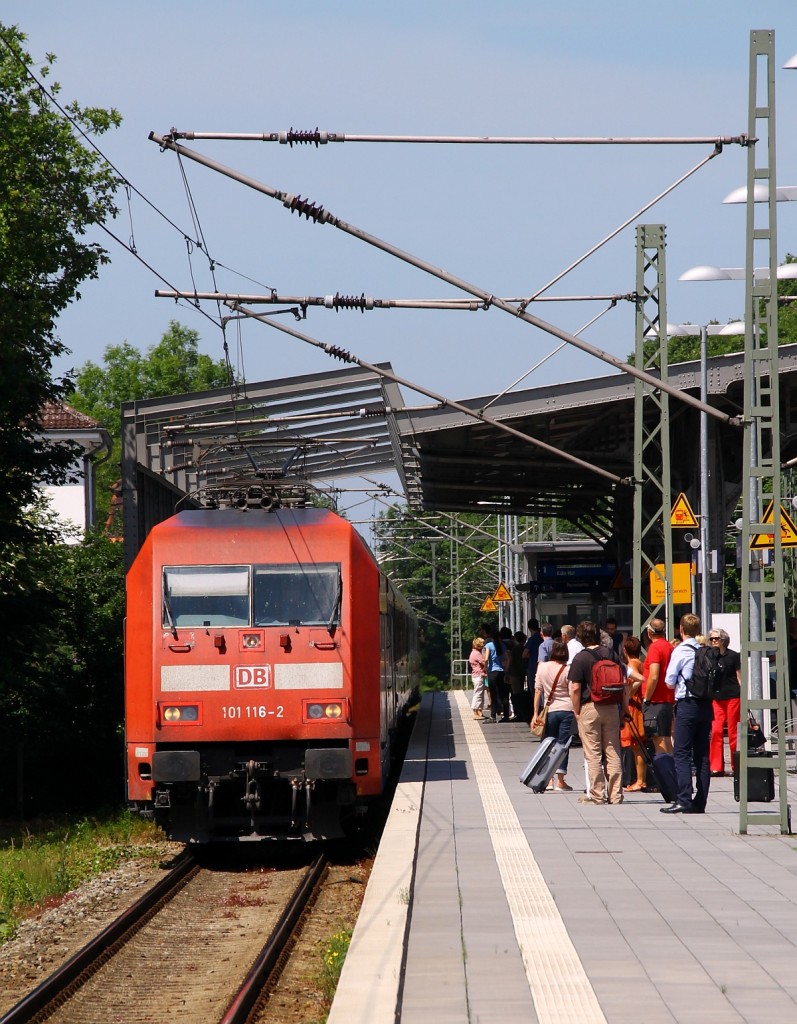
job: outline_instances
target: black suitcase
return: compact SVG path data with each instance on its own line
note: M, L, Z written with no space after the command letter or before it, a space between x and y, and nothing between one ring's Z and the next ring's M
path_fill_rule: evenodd
M519 779L522 783L537 793L544 791L553 775L564 759L570 745L570 738L563 744L558 742L554 736L544 738L540 741L539 748L520 774Z
M646 739L641 736L632 719L626 719L632 733L636 745L642 753L651 776L651 782L655 784L664 801L668 803L676 802L677 797L677 785L675 775L674 760L671 754L662 753L652 756Z
M774 775L774 770L766 765L766 759L774 756L773 752L764 751L755 753L748 752L748 784L747 798L748 802L771 802L775 798ZM740 795L739 750L733 753L733 776L734 798L739 803ZM755 762L765 762L760 764Z
M662 798L668 803L676 802L678 790L674 758L672 754L662 752L655 755L652 760L652 769Z

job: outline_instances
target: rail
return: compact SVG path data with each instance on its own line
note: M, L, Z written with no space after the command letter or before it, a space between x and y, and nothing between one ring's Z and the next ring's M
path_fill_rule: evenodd
M27 1024L38 1019L44 1019L73 994L121 947L168 902L172 899L199 870L199 866L191 855L184 853L172 870L151 889L80 950L13 1007L0 1020L0 1024Z

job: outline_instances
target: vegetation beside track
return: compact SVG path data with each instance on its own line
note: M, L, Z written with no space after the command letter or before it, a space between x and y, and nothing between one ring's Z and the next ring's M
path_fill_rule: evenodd
M41 907L54 904L76 887L127 860L144 858L159 859L163 853L163 838L153 824L136 818L123 810L103 816L30 823L22 827L0 822L0 944L13 938L22 919Z

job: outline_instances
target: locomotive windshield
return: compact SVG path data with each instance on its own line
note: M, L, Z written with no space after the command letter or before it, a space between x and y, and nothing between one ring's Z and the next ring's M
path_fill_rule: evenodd
M259 565L254 567L254 626L285 625L333 626L340 623L341 576L339 564Z
M248 626L250 618L249 605L249 567L241 565L219 565L215 566L180 566L164 568L163 591L163 628L201 626Z

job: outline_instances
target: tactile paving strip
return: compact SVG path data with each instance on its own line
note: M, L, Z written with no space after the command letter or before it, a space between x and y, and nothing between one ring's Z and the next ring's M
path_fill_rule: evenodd
M591 984L533 855L489 749L480 724L474 721L471 708L463 690L454 694L480 793L497 864L506 894L520 951L540 1024L607 1024Z

